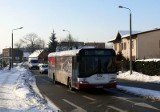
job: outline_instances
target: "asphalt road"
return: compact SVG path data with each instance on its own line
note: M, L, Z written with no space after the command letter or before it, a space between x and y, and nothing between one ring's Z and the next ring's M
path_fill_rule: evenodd
M40 74L35 70L32 72L34 76L35 75L37 85L41 93L47 97L58 107L64 112L159 112L160 110L160 102L146 99L141 97L135 96L116 89L103 89L105 90L100 89L96 89L81 91L70 91L67 87L67 86L60 84L53 85L51 81L47 76L47 74ZM122 81L120 83L126 84L128 82Z

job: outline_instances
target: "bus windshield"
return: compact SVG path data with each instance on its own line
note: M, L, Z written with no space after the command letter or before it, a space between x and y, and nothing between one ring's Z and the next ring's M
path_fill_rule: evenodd
M79 68L80 76L84 76L85 77L93 75L98 73L99 74L112 73L116 73L117 71L116 72L117 68L116 70L115 58L112 56L83 56L81 59Z

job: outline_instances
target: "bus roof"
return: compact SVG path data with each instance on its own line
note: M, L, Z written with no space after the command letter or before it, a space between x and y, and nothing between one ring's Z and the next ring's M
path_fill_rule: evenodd
M49 57L64 56L74 56L78 53L80 53L78 52L82 49L78 49L74 50L70 50L57 52L50 53L48 56Z
M48 57L57 57L57 56L76 56L80 52L80 50L82 50L82 49L106 49L106 48L82 48L82 49L75 49L75 50L67 50L67 51L53 52L49 54ZM107 49L108 49L108 48ZM109 48L110 49L110 48ZM113 49L112 50L113 50Z

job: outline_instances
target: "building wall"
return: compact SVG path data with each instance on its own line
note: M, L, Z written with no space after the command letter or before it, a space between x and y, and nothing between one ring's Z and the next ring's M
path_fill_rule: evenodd
M150 32L142 34L140 34L137 36L137 40L138 44L137 43L138 47L138 52L137 57L138 59L151 58L160 58L160 31L158 30L159 31Z
M96 48L105 48L105 43L99 43L95 42L91 43L93 42L87 42L89 43L85 43L84 46L94 46Z
M123 38L121 43L123 47L122 49L122 53L124 57L129 59L129 58L130 49L129 51L130 47L129 45L131 44L129 44L129 40L128 40L125 38ZM126 44L126 45L125 46L125 44Z
M126 38L122 38L121 42L117 43L114 43L113 49L117 52L115 53L118 54L118 52L122 52L123 56L128 59L130 58L130 40ZM132 39L132 46L133 44L132 53L132 59L135 60L136 58L136 53L137 55L136 51L137 47L136 43L136 39Z
M17 49L13 49L13 62L22 62L23 51L22 53L22 51ZM4 61L8 63L9 63L9 62L11 58L11 48L10 48L3 49L3 53L2 51L3 57L3 61Z
M11 57L11 48L7 48L2 50L3 56L4 57Z
M117 54L122 51L121 47L121 43L114 43L113 48L115 50L116 54Z

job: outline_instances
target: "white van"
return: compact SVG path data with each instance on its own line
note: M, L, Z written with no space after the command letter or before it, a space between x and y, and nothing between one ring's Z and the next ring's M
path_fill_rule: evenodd
M38 64L39 66L38 59L39 58L29 58L28 61L28 65L29 69L39 69L39 67Z

